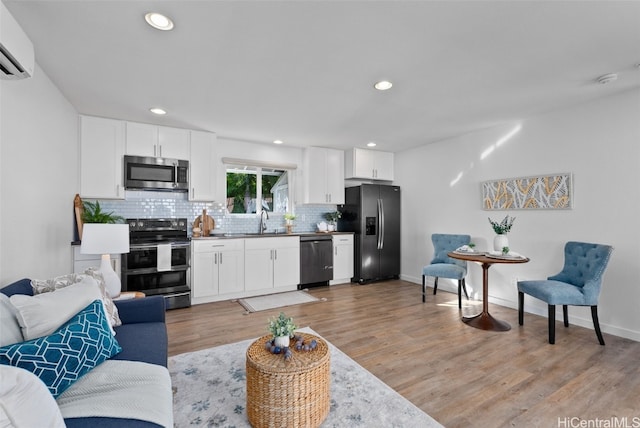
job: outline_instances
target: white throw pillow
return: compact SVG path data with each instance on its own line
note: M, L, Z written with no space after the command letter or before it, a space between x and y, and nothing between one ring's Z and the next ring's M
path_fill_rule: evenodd
M82 274L74 273L56 277L52 279L42 280L32 279L31 284L35 295L49 292L53 292L79 282L89 276L95 279L99 285L102 296L102 301L112 327L118 326L122 324L117 308L106 291L105 286L104 279L101 273L93 268L89 268Z
M45 385L39 378L29 371L16 367L4 365L0 365L0 405L0 427L41 427L64 428L65 424L57 404L55 400Z
M29 340L51 334L88 305L95 300L101 300L102 296L97 282L92 277L85 277L82 281L58 290L54 292L39 294L35 296L19 295L14 295L9 298L18 311L17 317L21 327L24 340Z
M106 290L105 282L102 273L98 271L94 268L89 268L85 270L84 274L88 275L95 279L98 283L103 297L103 303L105 307L107 316L109 319L112 327L114 327L122 325L122 322L119 316L118 310L113 301Z
M0 347L24 341L17 317L17 310L10 301L9 297L0 292Z

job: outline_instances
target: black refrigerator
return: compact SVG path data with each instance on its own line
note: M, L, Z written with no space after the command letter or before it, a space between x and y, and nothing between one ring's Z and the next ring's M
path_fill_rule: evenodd
M354 187L345 188L345 204L338 207L342 215L339 221L338 230L355 232L355 239L354 275L352 282L366 283L372 281L394 278L399 278L400 272L400 188L396 186L371 184L364 184Z

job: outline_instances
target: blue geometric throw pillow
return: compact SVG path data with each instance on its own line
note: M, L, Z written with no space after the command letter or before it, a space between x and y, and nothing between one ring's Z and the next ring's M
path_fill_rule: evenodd
M105 315L101 301L95 300L52 334L28 341L18 343L0 348L0 364L15 366L25 369L33 373L41 379L55 398L64 392L70 385L99 364L122 350L109 328L109 321Z

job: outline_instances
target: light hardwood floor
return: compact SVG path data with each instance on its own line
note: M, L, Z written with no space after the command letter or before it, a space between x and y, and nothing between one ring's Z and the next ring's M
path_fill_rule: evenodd
M608 420L626 418L629 426L640 426L640 343L605 334L606 347L600 346L593 330L575 326L565 328L560 321L556 325L556 345L547 343L547 318L526 314L523 327L518 326L516 310L490 304L490 314L511 324L512 328L509 332L489 332L475 329L462 323L457 305L457 295L439 290L435 297L429 288L427 303L421 303L421 286L403 281L388 281L364 285L348 284L312 289L310 293L327 301L289 307L284 310L300 327L309 326L383 381L446 427L570 427L571 418ZM225 301L168 311L169 354L174 355L261 336L266 333L267 319L279 313L278 309L244 315L244 310L237 302ZM481 302L463 300L463 315L472 315L481 311Z

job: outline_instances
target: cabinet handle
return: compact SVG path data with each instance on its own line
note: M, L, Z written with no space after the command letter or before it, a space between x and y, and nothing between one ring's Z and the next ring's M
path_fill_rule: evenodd
M157 157L157 147L158 146L154 145L154 157Z
M162 157L162 147L163 146L159 145L159 157Z
M277 260L277 250L273 250L274 252L274 260Z
M222 255L224 254L220 253L219 252L220 258L220 264L219 262L220 266L223 262L223 260Z
M216 264L218 264L217 261L217 257L218 253L214 253L214 264L218 265Z

